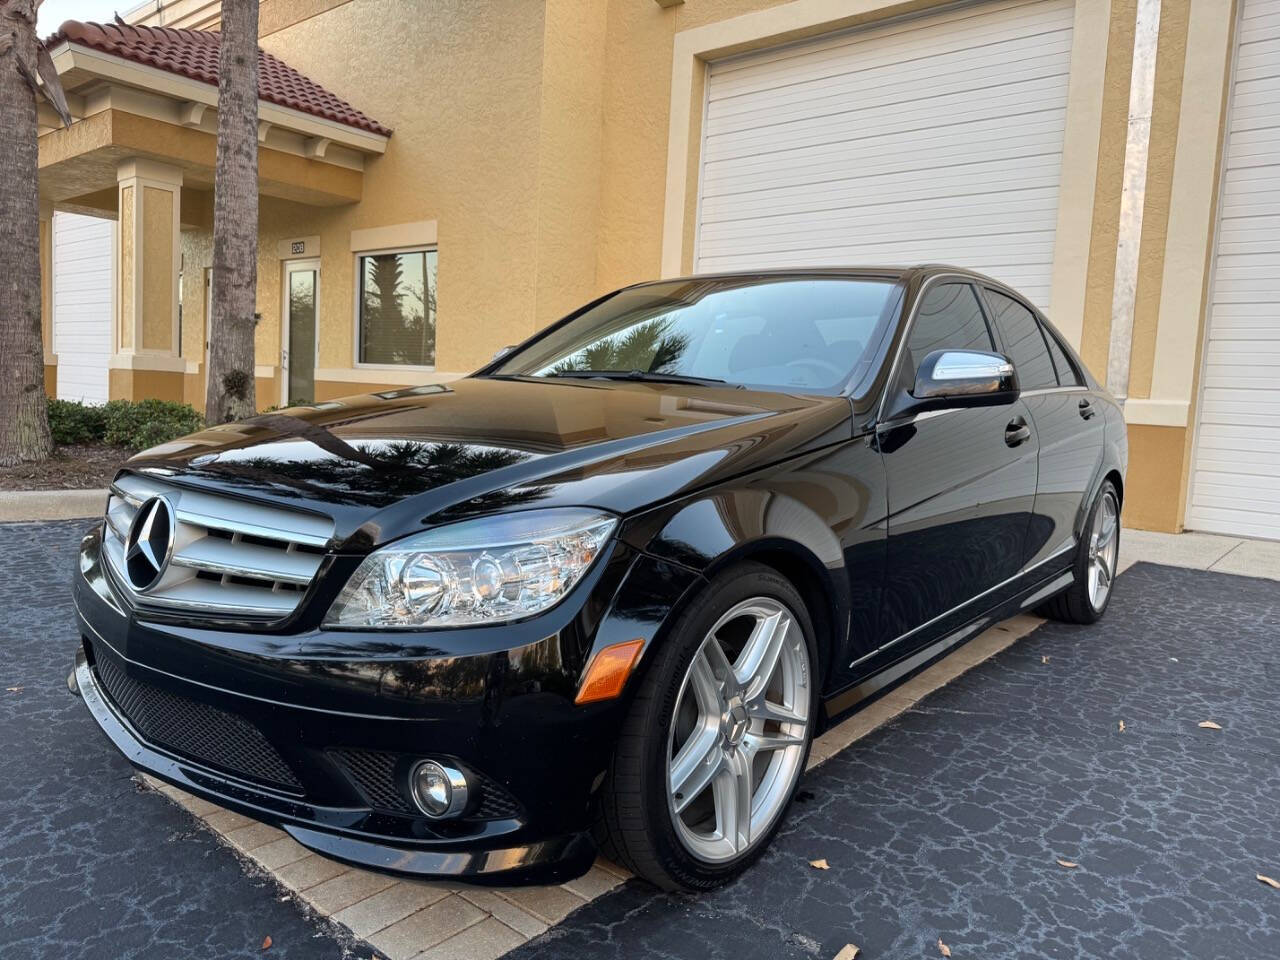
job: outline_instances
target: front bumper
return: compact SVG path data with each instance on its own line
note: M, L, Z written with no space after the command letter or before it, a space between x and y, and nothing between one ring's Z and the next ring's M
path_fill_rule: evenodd
M582 647L582 614L513 631L511 648L465 654L460 649L491 642L456 630L448 640L455 648L424 656L406 639L355 654L352 637L312 633L306 637L193 627L147 619L121 602L100 563L98 538L92 532L84 541L74 590L82 643L76 655L75 676L80 695L99 726L135 767L214 803L277 826L308 848L342 861L389 871L480 882L555 883L585 873L596 853L589 833L593 796L602 781L625 704L623 700L580 707L572 703L574 666L568 653ZM443 758L462 768L479 787L475 804L458 820L432 821L417 814L407 800L402 774L419 757Z
M280 828L303 846L335 859L356 865L399 873L453 878L476 882L527 883L553 883L578 877L589 869L596 852L588 833L571 833L523 844L489 846L485 838L473 838L467 850L427 843L406 845L343 828L343 824L357 825L362 818L358 809L321 808L254 788L148 745L105 695L83 648L76 651L74 674L78 692L95 721L128 761L140 770L226 808Z

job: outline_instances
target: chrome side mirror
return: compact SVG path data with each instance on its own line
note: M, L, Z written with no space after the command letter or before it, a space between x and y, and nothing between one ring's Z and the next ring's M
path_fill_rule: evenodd
M989 397L1012 393L1010 399L995 402L1011 402L1016 398L1018 389L1014 367L1007 358L999 354L966 350L938 350L927 355L917 372L911 395L917 400L970 397Z
M1008 358L1000 354L981 351L952 349L933 351L926 356L917 369L913 385L909 391L903 390L894 404L889 419L935 410L1011 404L1019 398L1020 390L1014 366Z

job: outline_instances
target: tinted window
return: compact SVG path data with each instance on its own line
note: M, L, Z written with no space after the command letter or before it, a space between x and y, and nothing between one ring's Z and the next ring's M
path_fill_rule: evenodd
M826 392L842 386L865 360L869 345L874 346L897 305L892 281L871 279L768 279L736 278L671 281L623 290L502 361L494 374L549 377L632 372L697 377L771 390Z
M1070 386L1083 384L1052 330L1042 323L1041 326L1061 385Z
M967 283L948 283L933 286L927 290L922 299L910 332L907 347L911 355L913 371L932 351L944 349L994 350L994 344L974 291Z
M1058 386L1058 380L1038 320L1032 312L1020 303L997 291L988 289L989 302L1008 355L1015 367L1021 388L1025 390Z

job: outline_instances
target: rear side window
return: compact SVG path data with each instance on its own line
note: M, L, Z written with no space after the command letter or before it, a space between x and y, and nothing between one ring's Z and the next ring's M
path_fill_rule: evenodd
M1058 377L1059 383L1064 386L1080 386L1082 382L1066 355L1055 334L1048 326L1042 323L1041 327L1053 361Z
M1019 302L989 287L987 293L994 317L1009 357L1015 366L1021 388L1026 390L1058 386L1055 368L1038 321L1034 314Z
M981 310L975 291L967 283L942 283L929 288L922 298L909 335L907 346L914 364L912 371L931 352L943 349L966 349L986 351L994 351L994 343Z

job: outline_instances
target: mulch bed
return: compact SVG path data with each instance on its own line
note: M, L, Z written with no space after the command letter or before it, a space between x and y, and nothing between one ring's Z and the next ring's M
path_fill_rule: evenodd
M47 461L0 468L0 490L100 489L107 487L121 464L131 455L132 451L107 445L64 445L56 448L53 456Z

